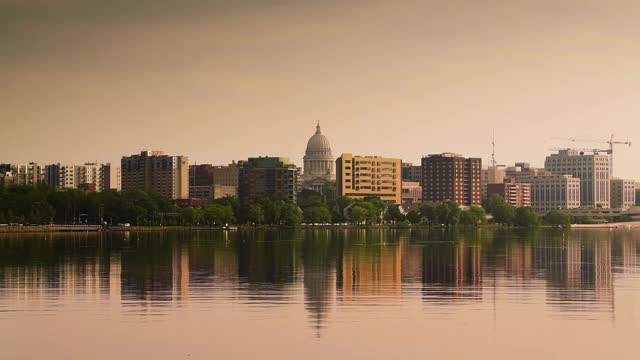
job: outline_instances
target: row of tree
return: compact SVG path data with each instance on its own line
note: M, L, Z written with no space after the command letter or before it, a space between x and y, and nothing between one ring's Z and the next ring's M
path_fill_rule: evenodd
M447 226L484 224L488 222L487 212L492 223L525 227L537 226L543 223L551 225L569 226L574 219L565 212L553 211L541 218L532 208L516 208L505 202L498 194L483 198L482 205L464 209L452 201L435 204L425 204L405 215L398 206L389 206L377 198L356 200L346 197L336 197L330 182L321 192L302 190L296 204L279 197L260 197L252 207L241 207L236 198L229 197L215 200L208 206L179 208L171 201L158 194L139 191L122 193L116 192L89 193L73 189L58 191L45 187L18 186L0 187L0 223L20 223L43 224L51 223L68 224L86 223L95 224L106 222L111 224L128 223L135 225L194 225L223 226L227 224L260 224L293 226L303 223L312 224L345 223L370 225L382 223L406 223Z

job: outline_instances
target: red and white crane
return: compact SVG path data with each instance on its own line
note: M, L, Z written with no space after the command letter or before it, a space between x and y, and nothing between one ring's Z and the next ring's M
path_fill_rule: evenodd
M632 145L631 141L614 141L614 135L612 134L609 140L588 139L572 138L554 138L556 139L569 141L577 143L590 143L609 144L609 150L604 150L590 149L587 151L602 152L606 152L609 156L609 173L611 178L613 174L613 161L614 145L626 145L630 147Z

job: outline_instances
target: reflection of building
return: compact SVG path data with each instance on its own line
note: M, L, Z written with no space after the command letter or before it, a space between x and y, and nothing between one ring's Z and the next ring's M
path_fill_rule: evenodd
M121 164L121 184L123 192L138 190L154 191L170 199L185 199L189 198L189 188L188 175L189 169L188 162L188 158L184 156L170 156L158 151L142 151L140 154L122 157Z
M423 274L422 278L425 296L473 298L478 298L482 296L479 289L482 279L482 252L480 247L468 247L463 243L458 244L444 243L435 243L423 249Z
M569 175L544 175L540 176L532 176L521 179L531 185L531 206L538 212L545 213L553 210L570 209L574 209L580 207L580 180Z
M422 159L423 181L423 202L435 202L454 201L461 205L479 205L481 202L481 159L477 158L465 158L461 155L450 153L430 155Z
M618 209L626 209L635 206L636 201L635 184L634 180L612 179L610 183L611 199L611 208Z
M320 192L323 187L326 183L335 179L334 168L334 159L328 138L322 133L318 122L315 133L308 141L304 157L304 170L302 178L304 188Z
M343 153L336 161L336 181L337 195L360 199L370 197L376 197L388 203L400 204L402 199L401 193L402 189L401 168L401 159L385 158L377 156L354 156L349 153Z
M499 184L488 184L486 195L499 194L506 202L515 207L531 207L531 185L526 183L518 183L515 179L511 178L509 179L505 179L503 183Z
M298 168L288 158L280 157L259 157L257 158L250 158L245 162L242 163L239 171L239 199L241 204L245 206L251 206L255 203L256 199L262 196L280 196L289 201L295 201L298 190Z
M580 179L580 207L595 207L610 208L609 155L591 154L585 154L576 150L566 149L558 152L547 157L545 161L545 169L546 169L557 175L570 175L576 178Z
M343 254L341 280L342 278L342 301L357 301L359 298L381 296L388 302L392 297L400 297L402 293L402 246L385 246L380 244L363 246L354 246Z

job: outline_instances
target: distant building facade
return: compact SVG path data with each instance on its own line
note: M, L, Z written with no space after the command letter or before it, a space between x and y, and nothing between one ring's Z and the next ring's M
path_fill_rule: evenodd
M281 196L289 201L296 201L296 195L298 191L298 175L299 171L295 164L291 162L288 158L280 157L259 157L255 158L250 158L246 161L242 163L239 169L239 181L238 194L241 205L246 206L252 206L256 203L256 199L262 196Z
M504 179L502 184L488 184L487 189L487 195L498 194L509 204L515 207L532 207L531 196L531 185L527 183L521 183L515 181L517 179L511 178L509 179Z
M189 165L189 197L192 199L212 199L213 197L212 191L213 187L213 165L209 164L201 164L197 165Z
M522 179L531 186L531 207L542 214L554 210L578 209L581 205L581 190L580 192L581 183L580 179L567 175L538 175Z
M189 199L188 157L182 156L170 156L158 151L143 151L139 154L122 157L121 164L121 177L122 191L125 192L137 190L143 190L156 192L169 199Z
M482 194L487 194L488 190L488 184L502 184L506 176L506 166L502 165L497 165L495 166L491 166L486 169L481 169L481 188Z
M112 168L111 164L86 163L81 165L52 164L44 166L43 179L43 183L55 189L81 189L90 192L98 192L110 190L112 185Z
M326 183L335 180L334 163L334 159L329 140L321 131L320 125L318 122L315 133L308 141L307 146L303 160L304 164L302 179L304 188L320 192Z
M401 159L391 158L387 158L376 156L354 156L350 153L343 153L336 161L336 186L337 196L345 196L356 199L361 199L369 197L376 197L387 203L394 204L402 204L402 179L401 174L402 163Z
M412 163L402 163L402 179L403 183L408 182L416 182L422 184L422 165L415 165Z
M409 182L402 180L402 204L418 204L422 203L422 187L419 182Z
M570 149L565 149L558 152L547 157L545 161L545 169L556 175L570 175L576 178L580 179L581 199L581 207L600 208L610 208L610 202L609 155L593 154L585 154L576 150Z
M481 172L482 162L480 158L466 158L460 155L451 153L444 153L442 154L435 154L422 158L423 202L435 202L454 201L461 205L468 206L481 204Z
M209 164L191 165L189 168L189 190L190 198L195 199L216 199L228 196L238 197L239 171L239 164L235 162L226 166L216 166Z
M226 166L216 166L213 170L213 198L217 199L229 196L238 197L239 181L239 174L243 161L238 162L233 162Z
M613 179L611 181L610 188L611 194L610 198L611 202L611 208L618 209L627 209L635 206L636 202L636 194L635 183L633 180Z
M0 164L0 184L7 186L12 185L25 185L38 186L43 184L44 180L44 168L36 163L32 162L27 164Z

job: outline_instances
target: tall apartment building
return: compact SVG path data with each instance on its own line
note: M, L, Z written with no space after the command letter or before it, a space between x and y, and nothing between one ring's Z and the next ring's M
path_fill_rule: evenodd
M502 184L506 176L506 166L502 165L497 165L495 166L491 166L486 169L481 169L481 188L482 194L487 194L488 190L488 184Z
M610 198L611 202L611 208L616 209L627 209L635 206L636 200L636 194L635 183L633 180L613 179L612 178L610 188L611 194Z
M414 165L413 163L402 163L402 182L416 182L421 184L422 180L422 166L418 165Z
M0 164L0 179L4 185L26 185L37 186L43 184L43 168L36 163L31 162L27 164Z
M201 164L197 165L189 165L189 197L192 199L210 199L214 196L212 195L213 181L213 165L209 164Z
M255 158L250 158L245 162L242 163L239 169L239 186L238 190L240 203L244 206L253 206L258 198L262 196L274 196L279 195L290 201L295 201L298 190L299 168L287 158L281 157L259 157Z
M609 155L593 154L585 154L576 150L570 149L565 149L558 152L547 157L545 161L545 168L554 174L559 175L570 175L580 179L581 199L581 207L594 208L610 208L610 202Z
M581 183L580 179L567 175L534 175L521 180L531 185L531 207L541 213L546 213L553 210L562 210L579 208L581 205Z
M435 154L422 158L423 182L423 202L435 202L454 201L461 205L468 206L481 204L481 172L482 162L480 158L465 158L461 155L450 153L445 153L441 154Z
M158 151L143 151L139 154L122 157L121 164L121 184L123 192L138 190L154 191L170 199L189 199L188 157L182 156L170 156Z
M515 207L531 207L532 204L531 199L531 185L527 183L518 183L515 178L503 179L503 183L499 184L488 184L487 189L487 195L497 194L501 196L506 202Z
M83 165L50 164L44 167L43 183L51 187L58 189L84 189L88 191L103 191L111 189L111 164L105 164L87 163Z
M343 153L336 161L336 181L337 195L350 197L356 199L361 199L371 197L376 197L387 203L398 204L402 204L402 160L393 158L385 158L377 156L354 156L350 153Z

